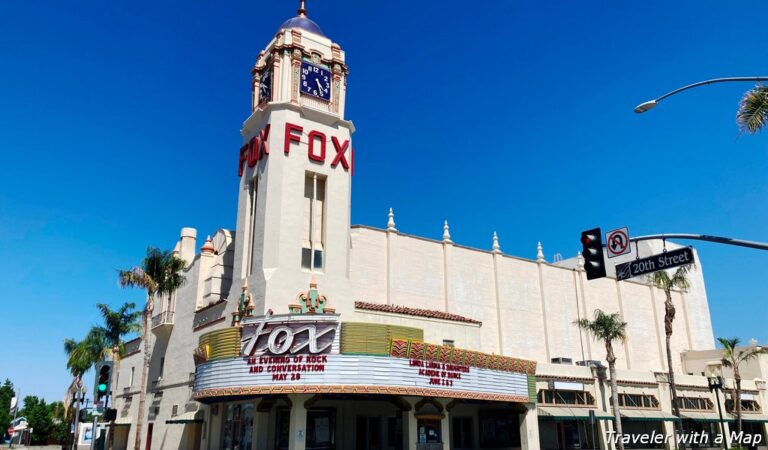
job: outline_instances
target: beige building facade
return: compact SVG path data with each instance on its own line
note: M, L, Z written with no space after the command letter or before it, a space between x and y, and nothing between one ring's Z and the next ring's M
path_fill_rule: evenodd
M298 16L286 21L259 56L253 69L252 112L243 124L237 171L240 179L236 230L218 230L204 240L193 228L183 228L175 252L187 262L186 283L173 297L157 299L152 322L150 366L146 410L138 411L144 345L137 340L129 341L112 394L119 414L114 431L115 448L133 448L138 414L145 418L140 434L144 449L339 449L565 449L614 448L607 438L613 428L603 344L583 334L573 323L598 309L620 313L628 323L628 340L616 347L619 389L625 433L672 433L673 423L682 421L710 433L716 432L714 397L690 355L715 348L701 265L691 270L691 289L671 293L678 312L672 342L674 369L690 415L674 417L667 382L663 319L664 293L641 280L617 282L613 276L587 282L580 257L549 263L539 243L534 260L504 254L498 236L489 237L488 250L465 247L454 241L446 222L441 241L412 236L397 228L395 213L382 214L382 228L350 225L351 187L355 155L352 139L355 127L344 115L348 71L344 53L301 9ZM744 383L758 404L753 428L766 436L762 408L766 400L765 384L756 377ZM645 254L661 251L661 244L643 244L638 249ZM669 443L634 448L674 448Z

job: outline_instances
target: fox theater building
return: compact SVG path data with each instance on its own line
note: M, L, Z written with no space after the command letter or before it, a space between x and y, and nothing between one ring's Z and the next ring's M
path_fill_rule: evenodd
M113 392L117 414L114 432L115 449L133 448L137 432L145 449L303 450L570 449L609 448L605 437L614 424L604 345L581 332L573 323L598 309L621 314L628 323L627 341L615 344L621 419L626 434L671 433L676 421L707 433L717 431L716 397L708 389L700 358L687 358L715 348L701 265L691 270L689 290L671 292L677 311L671 345L681 407L680 417L672 415L663 319L665 294L640 279L619 282L612 276L587 282L580 257L547 262L540 244L532 260L504 254L497 235L488 236L488 249L469 248L454 242L446 222L439 240L408 235L397 228L394 212L383 207L381 227L350 225L351 185L356 159L370 157L352 145L353 123L345 117L348 72L344 51L307 16L303 4L297 16L286 21L259 55L252 70L252 111L241 127L243 147L231 149L232 175L239 177L236 230L219 229L207 237L184 227L174 252L187 262L185 285L172 296L155 299L148 342L128 341ZM765 382L756 376L743 382L744 428L765 435ZM145 405L140 409L141 375L145 357L150 358ZM730 398L720 393L724 409ZM670 448L665 444L642 448Z

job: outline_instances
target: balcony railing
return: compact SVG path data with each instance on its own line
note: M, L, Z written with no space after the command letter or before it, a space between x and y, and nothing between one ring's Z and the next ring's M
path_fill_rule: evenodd
M152 317L152 329L162 326L169 325L173 326L174 315L174 311L164 311Z

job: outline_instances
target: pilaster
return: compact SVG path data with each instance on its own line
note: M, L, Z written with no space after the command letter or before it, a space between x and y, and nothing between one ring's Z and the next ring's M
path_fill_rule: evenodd
M540 450L540 444L539 435L538 414L537 409L535 404L525 404L526 411L520 414L520 427L521 449L524 450Z
M308 394L292 394L288 396L292 404L291 407L289 429L289 437L288 435L289 445L288 450L305 450L306 446L306 430L307 412L304 402L313 396Z

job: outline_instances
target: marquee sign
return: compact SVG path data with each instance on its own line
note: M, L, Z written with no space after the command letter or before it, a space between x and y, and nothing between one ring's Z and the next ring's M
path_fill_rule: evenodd
M194 386L194 398L201 399L239 395L262 395L286 393L346 393L436 396L456 398L525 402L529 402L528 379L527 374L463 366L451 367L447 364L382 356L333 354L314 356L310 355L287 357L260 356L210 361L198 366Z
M389 354L368 353L362 348L341 353L341 325L338 314L285 314L244 318L239 328L230 328L239 332L239 351L231 356L201 361L197 366L193 396L199 400L232 395L261 395L298 392L313 393L353 393L436 396L459 398L529 402L528 381L531 370L526 361L426 344L418 340L381 336L389 345ZM350 323L347 331L352 333L344 339L356 339L359 326L368 331L366 340L370 340L376 329L387 325ZM211 355L224 355L211 348ZM404 330L393 329L399 336ZM213 339L202 335L201 339Z
M298 315L281 315L264 317L243 323L242 336L242 349L241 354L245 356L276 355L294 355L304 353L312 354L329 353L335 341L338 345L337 333L339 324L337 315L326 315L313 317L308 321L308 316Z

